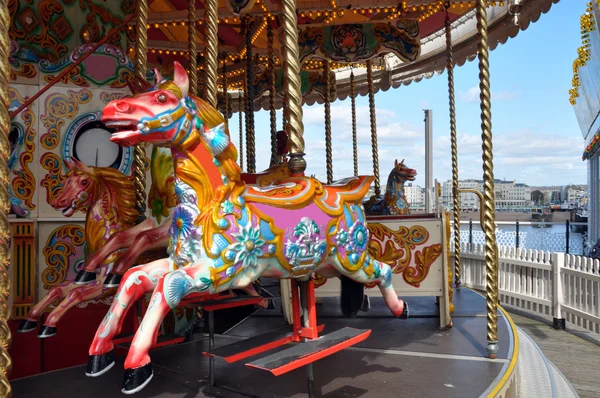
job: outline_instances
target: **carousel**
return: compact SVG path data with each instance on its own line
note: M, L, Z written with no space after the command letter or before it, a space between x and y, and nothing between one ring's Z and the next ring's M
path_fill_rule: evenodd
M323 396L517 397L549 388L531 374L553 370L498 304L498 260L496 244L489 51L528 27L559 0L460 1L242 0L27 0L0 0L3 59L2 77L4 145L0 163L3 177L3 238L0 388L1 396L34 397L92 396L253 396L260 397ZM484 192L477 192L482 204L487 283L485 293L461 287L459 217L440 207L441 188L432 178L431 111L426 111L425 212L412 212L403 187L418 174L401 159L379 159L375 93L447 73L454 208L459 209L458 160L453 68L475 59L479 62ZM354 175L335 180L330 103L350 99ZM302 105L322 103L327 181L307 175ZM357 117L369 119L373 175L359 175ZM256 171L257 146L270 148L269 169ZM567 380L553 373L552 394L562 389L576 397ZM255 129L255 112L269 111L269 131ZM356 97L368 95L369 114L357 114Z

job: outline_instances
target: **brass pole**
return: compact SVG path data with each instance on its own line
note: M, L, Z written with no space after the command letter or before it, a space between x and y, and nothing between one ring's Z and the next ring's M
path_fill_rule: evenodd
M306 168L306 162L304 158L305 143L303 137L304 128L302 118L303 119L299 53L297 23L296 6L296 0L282 0L283 11L282 13L284 33L283 37L284 59L284 74L288 78L284 89L287 91L288 113L289 120L287 122L286 128L290 142L289 167L292 174L303 174Z
M270 167L272 167L279 163L277 152L276 134L277 134L275 100L276 88L276 80L274 56L274 38L273 29L270 23L267 26L268 52L268 65L270 77L269 100L270 123L271 141L271 156Z
M218 62L217 56L218 36L218 14L217 7L218 0L204 0L205 14L205 61L206 67L204 84L205 82L206 99L209 104L216 108L217 108L217 84Z
M331 130L331 122L330 99L330 79L329 75L330 69L329 61L324 59L325 87L324 107L325 117L325 133L326 155L327 184L331 184L333 181L332 153Z
M225 120L226 125L228 125L229 117L229 103L228 90L227 67L227 58L225 52L222 57L223 61L223 69L222 67L223 73L223 105Z
M477 29L479 34L478 49L481 109L482 143L483 176L484 184L484 199L482 209L484 215L482 227L485 234L486 285L487 319L487 349L490 358L495 358L498 351L497 320L498 288L498 256L495 232L495 203L492 136L491 103L489 64L489 55L487 31L486 0L476 0L476 9Z
M0 227L0 397L11 397L12 393L8 375L11 371L12 363L8 350L12 339L11 333L7 322L10 316L10 310L8 303L10 288L9 266L11 262L10 257L10 227L8 219L8 214L10 210L10 201L8 189L10 179L9 170L7 162L10 154L10 144L8 139L10 128L10 119L8 109L10 103L9 96L9 88L10 72L8 59L10 52L9 27L11 22L7 0L0 0L0 103L0 181Z
M454 77L453 70L454 66L452 40L451 33L451 22L446 8L445 23L446 49L447 55L447 62L446 67L448 75L449 110L452 160L452 178L453 206L455 258L455 264L454 268L456 289L459 289L461 284L460 237L460 198L459 187L458 164L457 136L456 125L455 97L454 88ZM447 9L450 3L446 3Z
M243 139L243 124L242 120L243 116L243 110L242 91L241 88L238 92L238 99L239 121L239 153L240 167L243 172L244 169L244 162Z
M355 88L355 84L353 70L351 70L350 80L351 100L352 125L353 156L354 172L354 176L358 176L358 160L357 137L356 114L356 106L355 95L356 97Z
M376 125L376 115L374 93L372 70L372 61L370 58L367 62L367 72L368 88L369 106L370 122L372 150L373 170L375 179L374 182L375 196L379 197L381 193L380 186L379 164L378 153L377 132Z
M188 40L189 62L189 76L190 82L189 95L197 96L198 83L197 62L197 54L196 31L196 11L195 4L196 0L188 0Z
M251 87L253 83L253 54L252 33L250 27L251 20L248 16L247 20L246 37L246 103L247 107L246 114L247 121L246 140L247 168L248 173L255 173L256 169L254 128L254 99Z
M246 162L246 168L247 172L250 172L249 163L249 155L248 138L250 127L249 111L248 98L248 90L249 92L247 73L245 73L244 76L244 107L245 125L246 155L247 153ZM246 71L247 72L247 68Z
M139 83L146 80L147 65L146 63L147 57L147 15L148 7L147 0L137 0L136 18L137 38L135 48L135 74ZM134 152L134 178L136 190L136 205L140 214L140 219L144 219L146 208L146 179L145 160L146 156L144 146L136 144Z

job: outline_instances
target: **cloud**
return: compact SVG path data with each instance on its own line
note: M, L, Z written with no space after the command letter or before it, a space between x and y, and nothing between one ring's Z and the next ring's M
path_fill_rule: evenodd
M465 92L460 93L459 97L462 101L472 103L480 101L480 90L478 86L471 87L471 88ZM492 92L492 101L510 100L517 97L517 93L515 93L505 90L497 92Z

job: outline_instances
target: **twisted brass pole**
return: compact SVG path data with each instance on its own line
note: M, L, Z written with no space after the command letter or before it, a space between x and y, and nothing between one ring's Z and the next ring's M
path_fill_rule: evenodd
M197 64L197 54L196 31L196 11L195 4L196 0L188 0L188 40L189 62L189 79L190 85L189 90L189 94L196 96L197 94L198 83Z
M491 104L487 23L486 0L476 0L476 9L477 29L479 34L478 49L480 86L482 139L482 158L483 162L484 198L482 209L484 222L482 226L485 236L486 282L487 324L487 349L490 358L495 358L498 351L497 320L498 288L498 256L495 232L495 203L492 136Z
M239 121L239 153L240 167L243 172L244 168L244 161L243 140L243 124L242 120L243 116L243 109L242 92L241 88L238 92L238 99Z
M218 65L217 54L218 38L217 34L218 28L218 15L217 10L218 0L204 0L205 14L205 62L206 66L205 77L205 83L206 99L213 107L217 108L217 79Z
M350 80L351 100L352 125L352 131L353 153L354 175L358 177L358 160L357 139L356 116L355 86L353 70L351 70Z
M8 303L10 288L9 268L10 264L10 226L8 220L8 215L10 208L10 201L8 189L10 179L8 161L10 153L10 144L8 139L10 128L10 119L8 109L10 103L9 94L9 86L10 72L8 59L10 52L9 27L11 22L7 0L0 0L0 126L0 178L1 182L0 187L0 396L4 398L12 396L11 388L8 376L11 370L12 362L8 351L12 338L7 322L10 316L10 310Z
M303 122L301 83L297 24L296 5L296 0L282 0L283 11L282 15L284 32L283 38L284 58L284 74L287 78L286 88L288 99L288 115L289 119L286 126L289 138L290 146L290 154L289 167L292 174L303 174L306 168L306 162L304 158L304 154L305 144L303 136L304 127Z
M247 107L246 114L247 121L246 130L246 143L247 165L247 169L248 173L256 173L255 167L256 163L255 154L254 123L254 99L251 87L253 83L253 51L252 36L250 28L251 19L247 19L246 42L246 103Z
M326 157L327 184L331 184L333 181L332 156L331 127L330 93L330 79L329 74L330 70L329 61L324 59L325 87L324 105L325 131Z
M275 99L276 85L276 80L274 56L274 37L272 25L268 23L267 28L268 50L268 65L270 77L269 100L270 123L271 143L271 156L270 167L274 166L279 163L277 152L277 148L276 137L277 133L276 118Z
M227 58L225 54L223 56L223 69L222 67L223 73L223 105L225 120L225 122L228 126L229 116L229 103L228 90L227 67Z
M460 288L461 283L460 238L460 201L458 167L457 133L456 128L456 118L453 68L454 68L453 52L451 32L451 23L448 12L446 9L445 24L447 62L446 67L448 75L449 110L452 160L452 180L453 206L455 259L455 265L454 269L456 289Z
M136 18L137 38L135 46L135 75L139 83L146 80L147 64L146 65L147 53L147 17L148 7L147 0L137 0ZM136 205L140 214L140 219L145 218L146 204L146 181L145 158L146 158L145 149L142 145L136 145L134 152L134 179L136 191Z
M374 93L372 70L372 60L367 60L367 74L368 86L369 108L372 151L373 166L374 178L375 178L374 183L375 196L380 196L381 193L380 186L379 163L378 154L377 131L376 126L376 115Z

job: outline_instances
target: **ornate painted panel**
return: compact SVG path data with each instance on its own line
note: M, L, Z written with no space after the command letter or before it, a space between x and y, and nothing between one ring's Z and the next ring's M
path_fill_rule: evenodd
M11 319L23 319L27 314L35 302L36 290L36 265L35 230L33 221L17 221L11 223L11 231L12 235L11 248L11 263L10 270L12 281L11 279L12 306Z
M398 20L395 25L388 23L360 24L352 24L304 28L299 31L299 46L301 63L311 57L323 58L339 62L363 62L376 56L387 53L393 53L405 62L410 62L416 60L420 54L420 38L418 21L412 19Z
M325 82L325 75L323 71L300 71L302 96L305 97L315 92L319 94L321 98L325 98L326 93ZM270 89L271 74L268 68L262 65L255 67L253 82L251 89L254 98L260 98L264 93ZM276 91L278 96L283 97L283 69L279 68L275 70L276 74ZM334 72L330 72L330 101L335 100L336 94L336 76Z

